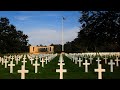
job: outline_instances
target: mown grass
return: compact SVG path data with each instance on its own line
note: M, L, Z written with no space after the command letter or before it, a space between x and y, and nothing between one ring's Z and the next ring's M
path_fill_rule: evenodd
M97 57L95 57L92 63L92 65L91 63L88 67L88 72L85 72L85 67L82 63L81 66L80 68L78 65L79 64L76 64L69 59L68 57L64 56L65 64L64 68L67 68L67 73L64 73L64 79L98 79L98 73L93 71L95 70L93 69L97 69L98 68L97 63L96 61ZM110 65L106 64L105 63L103 59L104 58L100 58L102 61L101 60L102 68L106 70L106 71L102 73L102 79L120 79L120 66L118 67L115 65L114 64L113 71L114 72L110 72ZM109 57L108 62L110 62L110 58ZM81 62L83 63L84 62L86 61Z
M25 69L30 71L28 72L30 73L26 73L25 78L26 79L59 79L59 73L54 72L57 70L55 69L60 67L57 65L59 57L58 55L57 57L56 57L50 62L47 63L49 64L45 64L44 62L44 66L43 68L41 64L39 61L40 66L38 68L38 73L34 73L35 71L34 66L30 64L30 59L29 61L27 57L27 62L25 66ZM20 60L17 66L16 64L13 68L13 73L10 73L10 67L4 68L4 65L0 65L0 79L21 79L21 74L16 72L21 69L22 62ZM15 60L14 63L16 63ZM34 61L33 63L35 63Z
M85 72L85 66L82 64L81 65L83 66L79 67L78 63L76 64L69 59L68 57L64 56L63 56L65 64L63 67L65 69L67 69L67 72L63 73L63 79L98 79L98 73L93 71L95 70L93 69L97 69L98 68L97 63L96 61L97 57L94 58L93 63L88 66L88 72ZM27 62L25 68L25 69L29 70L29 73L25 74L25 79L59 79L59 75L60 75L57 71L56 73L56 69L59 69L60 68L58 64L59 56L59 55L56 57L47 64L44 63L44 67L43 68L41 64L39 61L40 66L38 68L38 73L34 73L35 71L34 66L30 64L30 60L28 60L28 59L27 57ZM10 71L10 67L5 68L3 67L5 66L0 64L0 79L21 79L21 74L17 72L17 71L21 69L22 62L21 61L23 60L19 61L18 65L15 65L13 68L13 72L11 75ZM120 79L120 65L118 68L115 64L114 67L113 72L110 72L110 65L105 64L103 58L100 58L102 61L101 60L102 68L106 69L106 72L103 72L102 75L103 79ZM110 57L108 61L108 62L110 61ZM84 59L83 61L82 63L84 62ZM15 60L14 63L16 63Z

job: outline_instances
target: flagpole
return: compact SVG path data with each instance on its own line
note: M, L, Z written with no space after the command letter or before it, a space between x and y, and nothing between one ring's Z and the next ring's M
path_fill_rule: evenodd
M62 18L62 52L64 52L64 48L63 39L63 16Z

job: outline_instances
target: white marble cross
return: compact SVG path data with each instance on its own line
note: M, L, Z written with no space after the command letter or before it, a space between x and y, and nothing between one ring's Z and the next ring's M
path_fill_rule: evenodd
M17 57L17 55L14 55L15 60Z
M5 64L5 68L7 68L7 64L8 62L6 58L4 62Z
M93 57L92 59L91 55L89 59L90 60L90 64L92 64Z
M35 59L38 60L39 59L37 55Z
M7 65L10 66L10 73L13 73L13 66L15 66L15 64L13 64L13 61L10 61L10 64Z
M8 62L9 60L10 62L11 56L6 57L8 58Z
M100 60L99 56L96 61L98 62L98 66L99 65L101 60Z
M102 79L102 72L105 72L105 69L102 69L102 65L100 63L98 66L98 69L94 69L94 72L98 72L98 79Z
M30 58L31 64L33 64L33 60L34 60L31 56Z
M86 61L87 57L87 56L85 55L84 57Z
M18 56L18 60L20 61L21 60L21 56Z
M61 62L57 64L61 66L59 67L62 68L64 67L62 66L66 64L61 61Z
M119 65L118 61L120 61L117 56L115 60L116 62L116 66L120 66Z
M57 64L60 65L60 69L55 69L57 70L55 71L60 73L60 79L63 79L63 72L67 72L67 70L65 69L63 69L63 65L65 65L65 63L63 63L63 57L61 53L59 60L61 62Z
M4 56L4 59L7 59L7 56Z
M11 58L12 62L14 60L14 56L12 56Z
M65 69L59 68L61 69L55 69L57 70L55 71L60 73L60 79L63 79L63 72L67 72L67 70Z
M59 58L59 62L63 62L62 63L64 62L63 58Z
M74 54L72 58L72 59L74 63L75 58Z
M109 63L107 64L110 65L110 72L113 72L113 65L115 65L115 64L112 59L111 59Z
M21 70L18 70L18 73L21 73L21 79L25 79L25 73L29 73L29 70L25 70L25 66L23 64L21 67Z
M45 57L45 59L46 65L48 61L48 57Z
M91 64L87 62L87 60L84 61L86 62L82 64L85 65L85 72L88 72L88 65L89 65Z
M41 60L42 64L42 67L44 67L44 61L45 63L44 58L43 56L42 58L42 62Z
M75 57L75 64L77 64L78 58L79 57Z
M23 62L24 67L26 65L24 64L28 61L24 60L27 58L24 57L22 62Z
M60 79L63 79L63 72L67 72L67 70L65 69L63 69L63 65L64 65L66 64L61 62L57 64L60 65L60 69L55 69L57 70L55 71L60 73Z
M79 64L79 67L81 67L81 62L84 60L81 60L80 56L78 60Z
M17 56L15 60L16 62L16 64L18 64L19 58Z
M105 59L105 64L107 64L107 59L105 55L104 61Z
M39 57L39 62L41 62L42 61L42 57L40 55Z
M32 65L35 66L35 73L39 72L38 71L38 66L40 66L40 64L38 64L38 59L37 61L36 59L35 64Z

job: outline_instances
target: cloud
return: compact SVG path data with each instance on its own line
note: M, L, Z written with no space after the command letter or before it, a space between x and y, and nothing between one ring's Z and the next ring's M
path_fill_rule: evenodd
M18 20L22 20L20 21L26 20L32 16L15 16L14 18Z
M59 30L60 31L56 30L44 29L35 29L29 32L26 32L26 33L29 37L29 43L32 45L41 45L39 44L45 45L49 45L53 43L54 44L61 44L61 39L62 39L61 35L61 31ZM77 33L79 30L79 28L74 27L74 28L67 30L69 29L65 30L64 31L64 43L68 42L66 41L71 41L75 39L77 37Z

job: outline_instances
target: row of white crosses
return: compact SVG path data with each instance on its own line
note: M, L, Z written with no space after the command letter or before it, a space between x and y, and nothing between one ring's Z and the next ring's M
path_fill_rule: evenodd
M83 61L81 59L83 56L86 60L86 56L84 57L83 55L80 59L80 56L78 60L75 60L75 55L68 55L70 54L66 55L68 54L65 55L71 59L71 60L75 61L75 63L76 65L77 61L79 62ZM113 61L116 61L116 66L119 66L119 63L118 62L120 61L116 55L116 59ZM89 57L90 63L91 64L92 64L93 58L94 56L89 55L90 59ZM106 56L106 54L104 60L105 60L105 64L109 63L107 61L108 58ZM99 63L97 64L100 64L100 60L101 61L99 57L98 57L96 61ZM78 56L77 55L77 57L78 57Z
M100 64L100 60L101 61L99 57L98 57L96 61L98 62L98 69L94 69L95 72L98 72L98 79L102 79L102 72L105 72L105 69L102 69L102 65ZM89 60L86 60L86 56L84 57L85 59L85 63L82 64L85 65L85 72L88 72L88 65L92 64L92 61L93 59L90 54L90 59L89 57L90 63L86 62ZM111 58L110 62L108 62L108 65L110 65L110 72L113 72L113 65L115 65L115 64ZM75 59L75 54L70 55L72 54L65 54L66 56L72 60L72 59ZM79 63L79 67L81 67L81 63L83 60L82 61L80 57L77 61L76 59L75 65L78 60ZM119 63L118 62L120 61L117 56L116 57L115 62L116 60L116 66L119 66ZM105 60L105 64L107 64L107 61L106 54L104 60ZM77 55L76 56L77 58ZM73 61L74 61L75 60L73 60Z
M65 65L63 58L63 56L64 55L60 54L58 66L59 64L60 68L61 69L55 69L57 70L55 71L60 73L60 79L63 79L63 72L67 72L67 69L63 69L63 65Z
M39 55L33 55L29 56L28 54L28 57L31 62L32 65L34 60L35 59L39 59L41 63L42 61L42 63L45 62L47 64L49 62L58 55L56 54L41 54ZM43 61L44 58L45 61ZM42 67L44 66L43 64ZM43 55L43 56L42 57L42 55Z
M68 54L77 55L95 55L93 56L97 55L104 56L102 55L114 56L112 55L116 56L120 56L120 52L91 52L87 53L70 53Z
M0 56L0 61L2 65L5 63L5 68L7 68L7 65L9 62L14 60L17 61L20 60L22 58L20 56L15 58L13 57L15 56L10 56L12 55L8 56L4 56L2 59ZM18 59L18 60L17 60L17 59Z
M1 62L3 66L5 63L5 67L6 69L8 65L10 68L10 73L13 73L13 67L16 65L12 62L15 61L16 61L16 64L18 64L18 62L22 59L24 60L20 61L23 63L21 67L21 70L18 70L18 73L21 73L21 79L25 79L25 73L28 73L29 71L30 70L25 70L25 63L27 63L26 58L27 60L26 56L27 56L29 60L30 56L31 55L26 54L22 55L13 55L15 56L12 55L8 56L0 57L0 64ZM49 60L49 59L48 56L48 55L46 55L43 55L47 57L44 57L43 56L41 61L42 63L42 67L44 67L44 63L46 60L46 65L48 61L49 61L56 57L58 55L56 54L51 54L53 55L49 55L50 57L50 60ZM35 66L35 73L37 73L37 66L40 66L38 64L38 60L37 59L39 58L36 57L36 60L34 64L32 63L34 62L30 63L34 65L32 66ZM34 60L32 57L30 60ZM43 59L45 58L45 60Z
M25 70L25 63L28 61L25 61L26 57L24 56L22 63L23 61L23 65L21 66L21 70L18 70L18 73L21 73L21 79L25 79L25 73L29 73L29 70ZM34 65L33 62L34 59L33 58L28 56L28 59L29 57L32 62L31 63L35 68L35 73L39 72L38 71L38 66L40 66L40 64L38 64L38 56L35 56L35 60L36 58ZM43 57L42 58L42 62L41 60L42 64L42 67L44 67L44 63L45 61ZM57 55L56 53L55 56L54 54L52 58L56 57ZM47 62L47 59L46 60Z
M17 60L20 60L21 56L15 56L17 57L13 56L9 55L11 56L4 56L2 59L0 56L0 60L2 63L3 66L5 63L5 67L6 69L8 65L10 68L10 73L13 73L13 66L15 66L15 63L14 65L13 60L14 60L18 61L15 59L20 58ZM10 63L9 64L9 62L10 62Z

